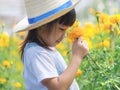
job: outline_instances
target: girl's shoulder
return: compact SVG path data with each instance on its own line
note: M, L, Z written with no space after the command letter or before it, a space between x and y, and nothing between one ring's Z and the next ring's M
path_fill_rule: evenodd
M57 50L53 50L55 49L50 47L50 50L45 48L41 46L36 43L32 42L33 43L27 43L24 49L24 55L29 55L29 57L37 55L46 55L51 57L53 55L58 55L58 51Z
M32 53L36 52L39 52L44 53L42 52L47 52L47 50L41 46L34 42L30 42L32 43L27 43L24 49L24 52L34 52Z

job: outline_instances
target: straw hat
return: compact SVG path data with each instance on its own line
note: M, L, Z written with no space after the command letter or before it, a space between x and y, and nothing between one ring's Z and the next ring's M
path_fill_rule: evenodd
M81 0L25 0L26 9L27 13L27 16L22 20L15 26L14 31L17 32L26 30L30 30L36 28L49 22L56 19L57 18L65 14L74 8L74 6Z

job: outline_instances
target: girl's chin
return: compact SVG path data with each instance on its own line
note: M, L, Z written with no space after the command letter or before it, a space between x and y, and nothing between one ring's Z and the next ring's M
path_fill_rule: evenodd
M48 46L53 47L54 47L60 43L60 41L56 41L56 42Z
M50 47L54 47L60 43L53 43L55 44L49 45Z

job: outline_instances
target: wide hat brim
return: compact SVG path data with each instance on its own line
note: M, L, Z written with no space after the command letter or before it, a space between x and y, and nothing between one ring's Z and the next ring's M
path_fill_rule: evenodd
M77 5L75 4L78 4L80 0L73 0L73 5L69 7L54 14L42 20L32 24L31 25L28 21L28 17L27 16L20 21L14 28L14 32L27 31L34 29L41 26L54 20L65 14L71 10Z

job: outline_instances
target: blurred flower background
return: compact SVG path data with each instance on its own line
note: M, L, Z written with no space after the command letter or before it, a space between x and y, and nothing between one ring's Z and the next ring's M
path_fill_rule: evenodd
M78 4L76 8L77 14L77 19L73 26L69 29L67 33L67 37L58 45L56 47L60 52L63 56L66 62L69 63L69 62L71 55L71 49L72 43L76 37L83 36L83 37L88 43L90 50L89 54L87 56L84 60L76 73L76 79L79 85L80 89L81 90L120 90L120 37L120 0L80 0L82 1ZM25 6L23 0L0 0L0 90L25 90L25 86L23 78L23 66L19 53L19 46L26 34L26 32L14 33L13 29L16 24L26 15L25 8Z

